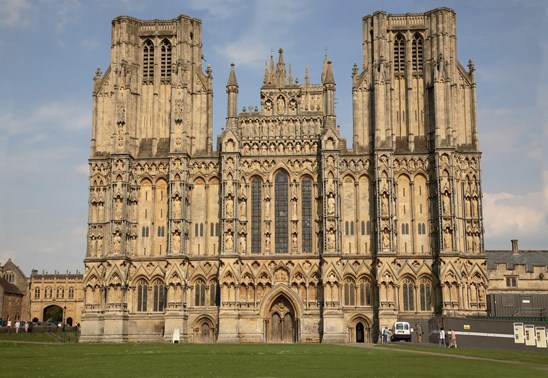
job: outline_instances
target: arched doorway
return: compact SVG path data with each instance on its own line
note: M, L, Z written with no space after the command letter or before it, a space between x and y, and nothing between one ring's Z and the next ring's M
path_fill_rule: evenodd
M359 343L364 343L364 327L363 323L359 322L358 322L356 326L356 342Z
M372 334L371 323L367 317L363 315L356 315L349 321L348 326L348 341L352 343L372 343Z
M208 318L202 318L195 322L193 329L193 341L196 343L215 343L215 329L214 324L212 320Z
M267 334L267 341L273 343L292 343L296 341L297 328L296 326L295 311L290 301L284 296L280 294L273 302L269 311L269 317L266 322Z
M43 321L47 322L51 322L57 324L57 323L61 323L63 319L63 308L57 305L51 305L43 309Z

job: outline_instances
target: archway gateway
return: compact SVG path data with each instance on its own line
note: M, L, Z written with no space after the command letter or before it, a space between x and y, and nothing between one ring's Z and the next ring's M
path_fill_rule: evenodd
M295 316L295 311L292 304L284 295L280 295L273 301L268 313L269 317L265 319L266 337L266 341L272 343L292 343L296 342L297 326L297 322Z
M364 330L364 326L360 321L356 326L356 342L359 343L364 343L365 339Z
M63 319L63 308L57 305L52 305L45 307L43 311L43 321L47 321L55 323L60 323Z

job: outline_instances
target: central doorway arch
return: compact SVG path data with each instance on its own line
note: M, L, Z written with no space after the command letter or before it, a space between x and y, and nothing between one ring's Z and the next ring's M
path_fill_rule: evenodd
M359 343L364 343L364 326L362 322L358 322L356 326L356 342Z
M295 311L292 304L284 295L280 295L273 301L269 311L269 317L267 320L267 341L273 343L292 343L296 342L296 331L297 331L295 315Z

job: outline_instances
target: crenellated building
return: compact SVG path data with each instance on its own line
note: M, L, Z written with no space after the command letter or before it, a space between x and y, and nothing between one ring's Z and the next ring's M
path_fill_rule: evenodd
M201 21L183 15L173 20L139 20L124 16L112 20L111 64L104 74L99 69L94 79L92 136L89 164L89 225L84 277L84 305L81 342L168 340L177 329L183 342L365 342L376 340L378 329L399 319L414 321L431 318L435 314L458 315L486 313L487 266L483 243L480 157L476 119L474 67L470 61L466 69L457 61L455 12L444 7L422 14L395 15L379 12L363 17L363 50L361 67L353 67L353 141L351 149L340 135L335 116L335 82L331 61L325 57L320 82L313 83L307 72L301 84L286 67L282 50L266 64L259 105L238 112L238 82L233 64L227 82L227 119L214 151L212 147L212 70L202 67Z
M40 273L36 270L32 270L29 285L30 309L30 319L35 322L50 321L61 323L70 326L75 326L80 323L83 310L83 274L77 271L74 273L70 272L62 273L56 271L53 273L44 272Z

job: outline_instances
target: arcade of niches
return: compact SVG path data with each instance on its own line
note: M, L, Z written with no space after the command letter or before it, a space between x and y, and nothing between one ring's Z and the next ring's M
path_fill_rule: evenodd
M474 67L471 61L465 69L456 58L456 24L454 10L439 8L423 14L392 15L380 12L364 17L363 66L353 66L353 143L349 148L336 125L335 84L331 62L325 57L320 84L312 84L307 70L303 83L293 78L281 51L266 64L259 105L237 110L238 85L233 64L227 82L227 119L213 151L212 69L202 67L201 21L185 16L170 20L139 20L126 16L113 19L111 61L104 75L99 68L94 79L92 136L90 156L89 226L84 278L84 305L81 342L169 341L175 331L183 342L376 342L379 328L399 320L420 321L441 314L456 316L486 313L487 268L483 244L480 161L476 120Z

